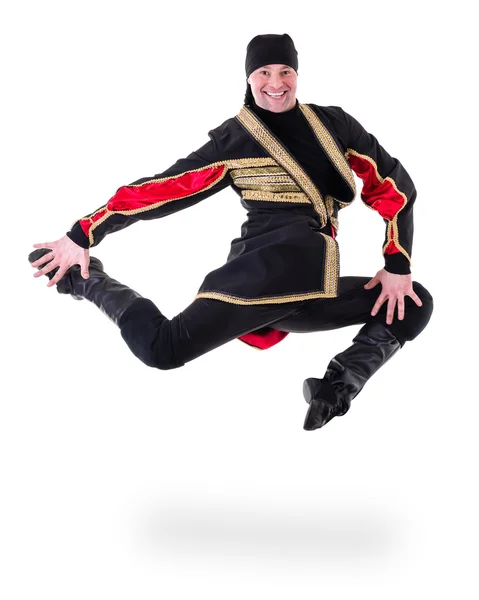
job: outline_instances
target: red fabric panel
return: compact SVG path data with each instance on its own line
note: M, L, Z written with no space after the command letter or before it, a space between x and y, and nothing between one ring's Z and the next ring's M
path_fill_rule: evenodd
M384 218L391 221L405 203L404 197L398 193L390 181L379 182L374 166L366 159L350 154L349 157L349 162L352 168L358 176L362 179L364 184L361 196L364 201L375 210Z
M80 225L82 229L84 234L88 237L89 235L89 230L91 226L92 222L87 219L81 219L80 221Z
M194 194L214 184L214 182L220 178L226 168L223 164L219 166L206 168L200 171L191 172L178 175L160 182L145 183L139 186L122 186L107 204L110 211L127 211L145 207L166 200L183 198Z
M250 345L262 350L267 349L280 342L287 336L289 332L285 332L268 328L264 330L250 332L238 338Z
M87 219L81 219L80 222L81 227L83 231L88 238L89 235L89 231L93 223L97 221L103 217L106 213L107 211L106 209L98 211L95 215Z
M400 251L396 246L394 242L394 241L391 240L387 246L384 252L384 254L389 254L387 255L394 254L400 252Z

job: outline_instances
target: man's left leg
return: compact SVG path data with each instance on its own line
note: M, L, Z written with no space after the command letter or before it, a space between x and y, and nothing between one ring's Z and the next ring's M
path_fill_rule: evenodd
M361 323L366 323L353 340L353 345L333 358L330 362L323 379L309 378L304 382L303 391L306 401L310 404L304 424L305 430L313 430L321 427L334 417L344 415L349 409L352 400L361 390L372 375L408 341L413 340L426 326L430 318L433 308L432 296L419 282L413 282L413 289L422 301L422 307L417 306L411 298L405 297L405 317L401 322L396 317L391 325L386 324L386 303L382 306L378 314L373 318L370 313L380 291L377 287L366 291L363 286L371 279L366 277L340 277L339 296L334 299L317 300L307 304L297 315L275 324L275 328L285 331L298 332L324 331Z

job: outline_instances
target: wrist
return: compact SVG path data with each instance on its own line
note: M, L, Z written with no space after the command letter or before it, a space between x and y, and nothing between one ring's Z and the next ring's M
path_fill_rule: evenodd
M90 249L90 242L88 236L86 236L79 222L76 222L72 227L66 234L69 238L79 246L85 249Z
M399 274L404 275L411 274L410 265L408 258L404 254L400 253L396 253L392 254L388 254L384 256L385 261L385 265L384 269L390 273Z

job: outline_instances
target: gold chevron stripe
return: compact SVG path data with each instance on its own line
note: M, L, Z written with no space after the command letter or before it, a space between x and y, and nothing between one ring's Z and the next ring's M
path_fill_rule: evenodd
M276 160L278 164L284 167L310 199L315 209L321 220L322 225L325 226L327 222L327 215L322 196L320 192L306 173L298 163L293 158L282 144L271 134L269 130L258 118L253 112L244 105L236 117L245 128L256 141Z

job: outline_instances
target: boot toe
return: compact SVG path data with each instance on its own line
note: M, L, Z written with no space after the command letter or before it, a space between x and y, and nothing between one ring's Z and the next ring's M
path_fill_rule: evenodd
M28 255L28 259L31 265L32 264L39 259L51 252L51 249L45 248L40 248L35 250ZM59 267L58 267L49 272L45 273L49 280L53 279L53 278L58 271ZM48 264L47 262L36 268L39 270Z
M320 379L313 378L309 378L304 381L303 386L303 395L307 403L310 404L313 397L315 397L319 392L321 381Z
M323 403L320 399L312 398L311 402L305 418L303 429L310 431L315 430L322 427L334 417L334 414L331 408Z
M52 251L51 250L46 248L40 248L33 251L28 255L28 259L30 263L31 264L48 253Z
M303 427L306 430L314 430L322 427L330 421L333 417L341 415L345 413L347 409L342 412L343 408L343 404L337 397L335 390L329 381L323 379L309 378L303 382L303 394L305 399L309 406L305 419Z

